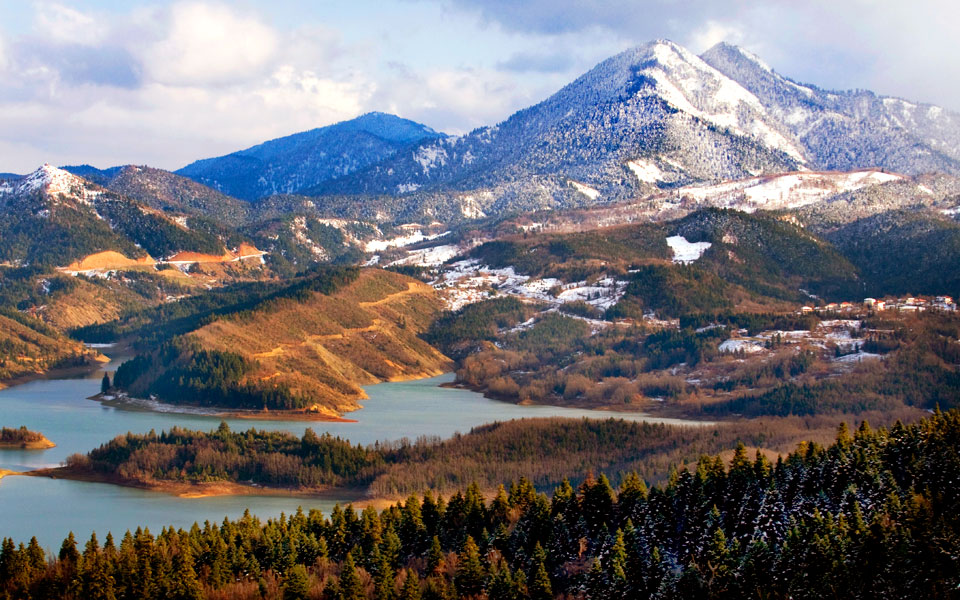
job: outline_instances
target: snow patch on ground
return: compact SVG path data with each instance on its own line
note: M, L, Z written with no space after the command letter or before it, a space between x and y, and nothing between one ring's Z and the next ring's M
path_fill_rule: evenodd
M327 260L329 257L325 249L311 240L307 234L307 229L306 218L303 216L297 216L291 223L291 231L298 243L307 248L314 256L318 260Z
M596 200L600 196L600 192L595 189L591 187L572 180L570 180L569 183L574 189L590 198L592 200Z
M477 219L487 217L486 213L481 209L474 195L469 195L462 198L460 207L461 213L465 218L472 219Z
M389 266L402 265L431 266L439 266L459 254L459 247L455 245L442 245L429 248L409 251L408 255L401 259L391 262Z
M845 173L827 173L807 172L758 177L704 186L687 186L676 191L676 196L690 198L698 202L721 208L733 208L747 212L753 212L758 209L795 209L823 200L831 196L865 187L903 179L903 176L872 170Z
M433 240L450 233L446 232L440 234L428 235L423 234L422 230L418 229L407 234L387 239L375 240L367 241L363 249L367 252L380 252L389 248L400 247L411 245L424 241Z
M700 242L692 243L688 241L682 236L677 235L666 238L667 243L673 252L673 263L689 264L697 260L702 256L704 252L713 245L709 242Z
M832 359L833 362L844 363L858 363L867 360L878 360L882 358L882 355L859 351Z
M636 160L627 162L627 165L641 183L655 183L664 180L664 174L658 166L651 161L639 160Z
M747 353L755 353L763 351L765 349L763 345L755 340L743 339L728 339L721 343L718 347L719 352L724 353L732 353L740 351Z
M437 144L420 147L414 156L414 160L421 166L424 174L429 174L430 171L438 166L443 166L446 164L448 157L446 149Z

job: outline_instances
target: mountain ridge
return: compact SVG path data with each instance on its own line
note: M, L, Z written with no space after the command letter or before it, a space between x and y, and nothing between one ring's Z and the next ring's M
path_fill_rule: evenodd
M432 217L463 220L507 212L583 206L628 201L650 192L683 186L795 170L852 170L878 168L914 175L930 171L960 174L960 137L960 116L930 105L915 105L950 126L943 134L930 133L932 125L918 116L908 123L894 114L905 101L865 92L830 92L799 84L779 75L755 55L731 45L717 45L699 57L669 40L658 40L608 58L542 102L519 111L495 126L483 127L459 137L427 141L359 171L302 191L321 200L353 197L358 204L389 205L383 198L394 198L391 217L409 219ZM788 112L785 98L800 102L787 92L811 99L805 113ZM759 73L769 78L769 86L758 85ZM911 133L913 124L923 125L920 133ZM924 147L921 133L932 140ZM869 110L856 112L863 101Z
M274 139L222 156L195 161L174 172L229 195L250 201L276 193L290 193L317 184L326 179L339 177L389 156L401 148L425 139L445 136L424 125L386 113L372 112L350 120Z
M217 254L224 253L224 242L214 234L191 229L162 212L86 180L67 171L46 164L18 181L0 184L0 260L14 264L38 264L60 266L94 253L109 250L117 251L130 258L139 258L147 254L159 257L168 256L184 250Z

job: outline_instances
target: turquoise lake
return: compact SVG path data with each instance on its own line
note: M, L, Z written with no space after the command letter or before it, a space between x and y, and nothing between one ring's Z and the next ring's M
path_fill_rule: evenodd
M105 484L10 476L0 479L0 536L26 542L34 534L48 550L55 550L71 530L81 542L95 530L102 541L108 530L118 537L140 525L157 532L164 526L188 527L195 522L220 521L225 517L239 517L246 509L264 519L295 511L298 506L321 509L327 515L337 500L256 496L185 498ZM485 423L519 418L556 416L630 419L675 423L684 421L651 418L637 414L537 406L521 406L491 400L471 391L438 386L453 379L452 373L429 379L407 382L378 384L365 388L369 396L362 409L346 415L356 423L226 419L235 431L253 428L289 431L299 436L308 427L362 444L423 436L447 437ZM217 428L221 417L123 409L105 406L87 398L98 392L103 370L82 378L39 380L0 391L0 426L24 426L48 436L58 447L47 450L0 450L0 468L18 471L57 466L74 452L84 453L121 433L168 429L174 425L205 430ZM118 366L119 359L103 367L110 372Z

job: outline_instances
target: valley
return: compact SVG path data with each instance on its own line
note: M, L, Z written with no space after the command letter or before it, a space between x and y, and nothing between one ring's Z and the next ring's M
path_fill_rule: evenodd
M956 442L960 397L960 114L863 90L826 90L787 78L746 50L722 42L698 54L662 38L606 58L551 95L501 120L455 136L389 113L374 112L166 170L144 165L40 167L26 175L0 174L0 525L0 597L442 599L753 597L952 597L957 560ZM56 555L43 556L71 530L93 536L81 553L72 533ZM868 583L861 575L877 566L886 574ZM295 576L312 591L292 593Z

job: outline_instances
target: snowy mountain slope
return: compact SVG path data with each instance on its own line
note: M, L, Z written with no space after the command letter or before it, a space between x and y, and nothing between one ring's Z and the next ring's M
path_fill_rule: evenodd
M661 180L673 184L740 178L759 173L794 169L802 165L803 156L754 96L680 46L663 39L620 54L605 61L540 104L523 110L496 126L482 128L461 137L431 141L350 176L324 183L308 192L312 195L349 194L405 196L408 204L421 204L439 218L465 218L464 202L470 201L485 215L515 209L565 207L624 200L653 189L661 182L636 177L627 163L643 159L667 175ZM448 195L448 206L434 206L433 194L442 192Z
M943 172L960 176L960 115L933 105L911 102L897 98L880 96L865 90L829 91L796 82L779 74L755 55L733 45L721 43L702 54L703 60L753 94L770 114L786 128L790 138L804 153L812 168L846 170L877 166L912 175L928 172Z
M703 186L687 186L671 192L668 196L688 203L692 201L700 205L721 208L731 208L742 211L795 209L822 201L842 193L889 182L906 180L905 176L874 170L862 170L849 172L800 172L761 176L735 181Z
M304 190L305 194L329 199L320 201L368 218L379 213L385 220L429 218L456 220L520 211L581 207L630 201L657 191L792 171L849 171L877 169L912 175L927 172L960 173L960 116L940 108L862 92L830 92L799 84L777 74L760 59L734 46L720 44L699 57L672 42L659 40L609 58L543 102L520 111L496 126L481 128L461 137L428 141L347 176Z
M278 193L292 193L347 174L389 157L401 148L425 140L444 137L425 125L383 113L370 113L355 119L273 140L224 156L197 161L175 172L234 197L251 200Z
M927 212L932 211L948 217L955 217L960 207L960 179L946 175L923 175L915 178L892 181L883 185L863 187L849 190L828 198L821 202L804 206L795 212L798 219L804 226L821 235L825 235L850 223L893 211Z

